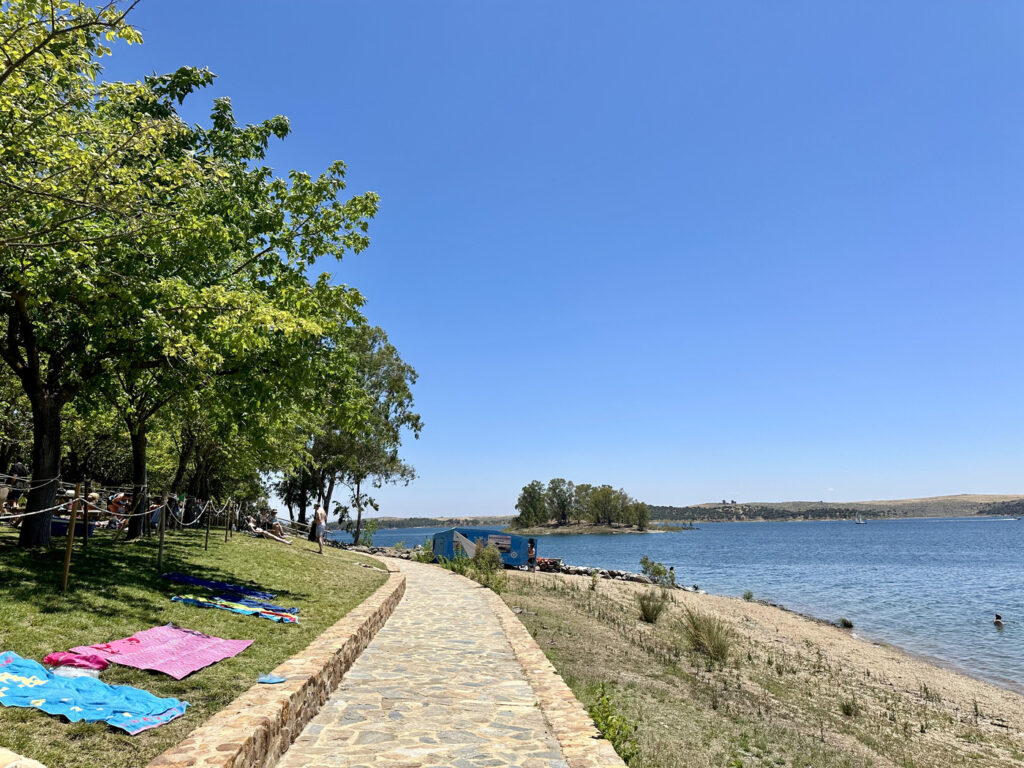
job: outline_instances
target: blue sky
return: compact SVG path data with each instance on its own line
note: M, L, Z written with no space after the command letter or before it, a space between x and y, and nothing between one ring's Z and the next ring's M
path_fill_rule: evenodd
M287 114L294 134L272 149L273 166L317 172L337 158L348 162L351 192L378 191L383 200L368 252L323 267L366 294L369 319L383 327L421 376L415 393L427 428L406 452L421 477L411 486L380 492L381 515L509 514L523 483L555 477L615 485L652 504L682 504L712 500L859 499L1023 490L1024 360L1021 290L1024 280L1023 5L1015 2L910 2L888 5L793 2L310 2L295 3L146 0L134 15L147 43L115 53L106 76L118 80L188 64L212 68L218 83L190 104L188 116L200 120L214 96L228 95L243 121Z

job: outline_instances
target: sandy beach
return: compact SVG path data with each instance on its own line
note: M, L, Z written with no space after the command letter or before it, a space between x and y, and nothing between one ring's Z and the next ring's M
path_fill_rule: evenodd
M721 765L720 756L738 754L742 765L761 765L743 760L749 735L762 731L780 765L852 765L1021 766L1024 762L1024 695L974 678L848 631L771 605L733 598L673 591L671 606L654 627L637 620L636 598L649 588L639 584L603 581L592 591L590 579L562 575L514 574L508 600L577 694L585 700L595 684L606 681L617 688L622 710L638 722L638 738L651 755L643 765ZM730 664L716 670L680 648L679 619L686 608L719 618L737 633ZM675 760L674 753L694 749L701 740L707 762ZM708 731L716 734L708 745Z

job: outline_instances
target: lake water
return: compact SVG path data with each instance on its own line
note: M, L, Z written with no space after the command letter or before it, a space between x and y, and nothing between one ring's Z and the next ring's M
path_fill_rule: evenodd
M845 616L854 622L856 634L926 655L972 675L1024 692L1024 521L983 518L874 520L862 526L845 521L702 524L698 531L624 535L538 536L538 557L561 557L566 563L639 572L639 558L645 554L676 569L678 583L697 584L710 593L737 596L750 589L756 598L777 602L793 610L832 621ZM373 543L385 546L401 541L411 548L440 529L378 530ZM1000 631L991 623L996 612L1001 613L1007 625Z

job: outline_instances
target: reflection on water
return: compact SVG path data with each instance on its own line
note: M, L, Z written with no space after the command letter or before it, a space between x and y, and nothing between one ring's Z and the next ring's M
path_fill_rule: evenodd
M697 531L628 535L538 536L538 556L562 558L567 563L637 571L642 554L675 567L680 583L696 583L711 593L739 596L749 588L757 598L778 602L791 609L830 620L844 616L853 620L859 634L930 656L997 683L1024 691L1024 521L983 518L874 521L862 526L851 522L737 523L702 524ZM384 546L403 540L408 547L419 544L437 529L378 530L374 543ZM997 611L1006 623L1001 632L992 622Z

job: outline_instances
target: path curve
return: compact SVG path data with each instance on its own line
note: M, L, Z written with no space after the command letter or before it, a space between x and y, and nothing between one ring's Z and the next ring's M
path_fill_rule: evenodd
M488 602L486 589L435 566L403 561L399 564L407 579L404 599L349 671L322 711L310 722L278 764L279 768L451 768L475 768L509 766L524 768L567 768L567 763L499 621Z

